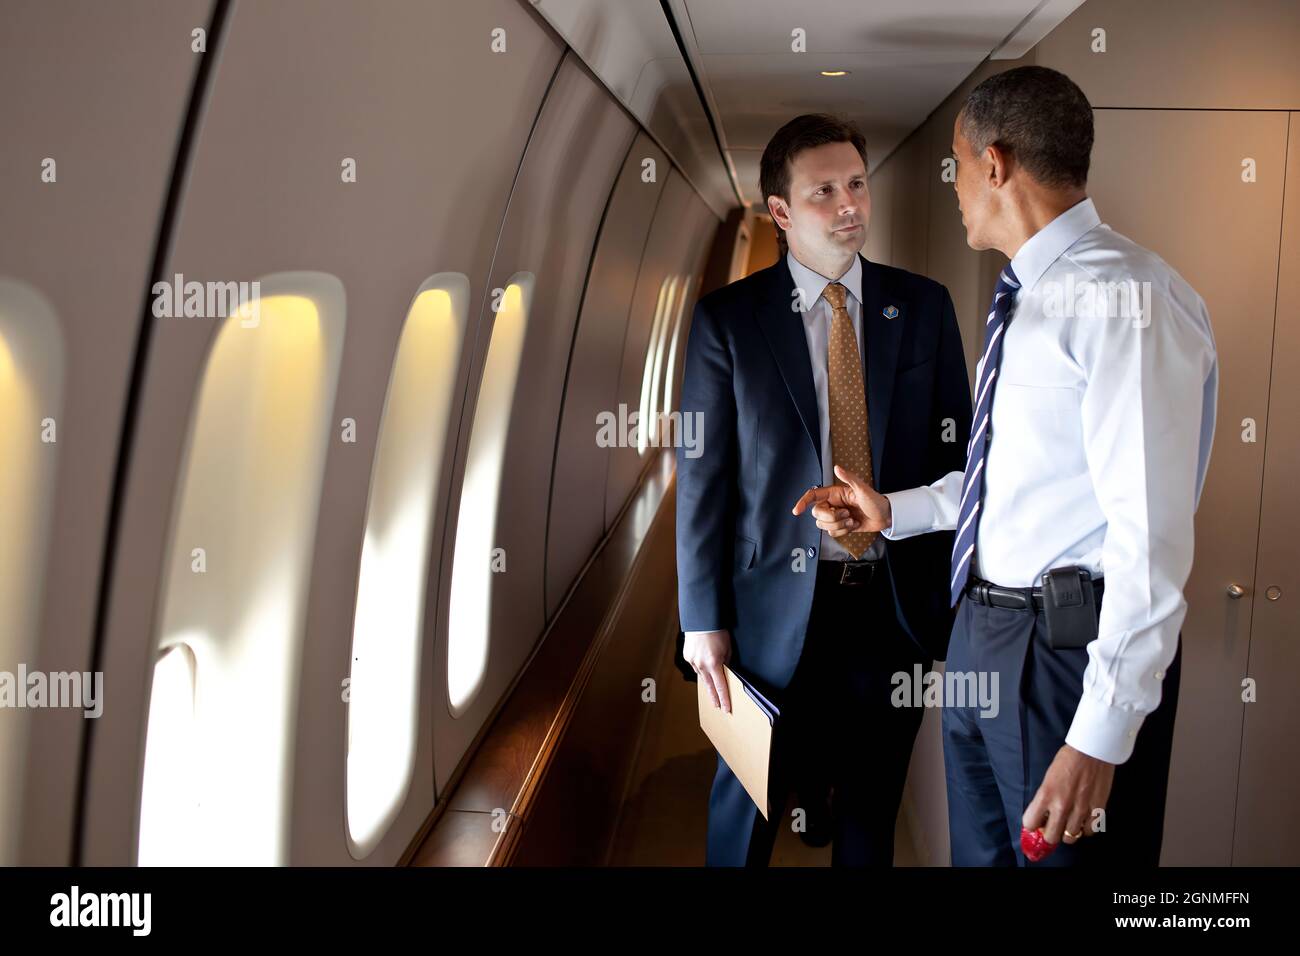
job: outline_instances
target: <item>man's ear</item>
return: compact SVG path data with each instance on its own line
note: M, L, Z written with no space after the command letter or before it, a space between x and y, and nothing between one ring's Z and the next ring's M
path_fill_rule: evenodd
M993 189L1005 184L1009 175L1011 159L1009 154L994 143L990 143L986 148L984 154L987 167L988 185Z
M787 202L781 197L776 195L767 196L767 206L770 214L775 223L783 230L788 230L790 226L790 220Z

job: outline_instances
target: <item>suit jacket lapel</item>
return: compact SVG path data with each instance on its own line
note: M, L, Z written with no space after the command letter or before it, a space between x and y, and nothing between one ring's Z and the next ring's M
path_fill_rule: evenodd
M760 300L755 303L758 324L767 341L810 440L819 472L821 465L819 416L809 354L801 314L792 309L794 282L785 259L783 255L770 269L770 278Z
M907 313L907 303L885 281L879 266L861 256L863 269L862 282L863 326L864 345L867 355L867 401L871 438L872 462L875 482L878 487L884 466L882 455L888 428L891 399L903 327ZM892 308L898 311L893 318L886 317L885 310Z

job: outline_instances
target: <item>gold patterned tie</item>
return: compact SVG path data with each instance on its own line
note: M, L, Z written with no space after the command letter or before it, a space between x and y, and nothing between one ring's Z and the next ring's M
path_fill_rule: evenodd
M845 305L847 289L837 281L826 286L822 295L832 307L833 315L828 343L828 390L832 463L860 475L867 484L874 487L870 449L870 435L861 358L851 319ZM870 547L879 532L856 531L834 539L857 559Z

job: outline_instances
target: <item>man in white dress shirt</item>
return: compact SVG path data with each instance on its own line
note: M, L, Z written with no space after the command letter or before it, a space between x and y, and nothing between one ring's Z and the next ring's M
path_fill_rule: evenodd
M860 528L878 529L891 541L942 529L957 529L951 584L959 604L946 670L999 672L1002 697L997 717L987 718L971 707L945 707L943 728L953 865L1024 865L1020 830L1038 831L1053 849L1041 865L1158 865L1180 663L1180 628L1187 608L1182 592L1193 558L1193 516L1203 487L1215 422L1217 363L1209 316L1200 296L1162 259L1104 225L1085 190L1093 133L1091 107L1078 87L1061 73L1040 67L1022 67L988 78L973 91L954 125L955 188L972 249L998 249L1008 256L986 327L966 469L924 487L881 495L854 480L846 494L829 489L808 495L820 528L835 536ZM1077 613L1091 591L1098 609L1087 641L1052 639L1048 613ZM1059 571L1071 584L1072 600L1044 598L1044 572Z

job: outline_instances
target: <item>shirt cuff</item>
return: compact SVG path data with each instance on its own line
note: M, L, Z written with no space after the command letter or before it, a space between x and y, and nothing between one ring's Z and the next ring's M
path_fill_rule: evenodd
M917 488L883 494L891 504L892 525L880 533L889 540L902 539L932 530L934 521L932 505L928 489Z
M1074 749L1100 760L1116 765L1125 763L1132 754L1138 732L1145 719L1145 715L1103 703L1085 693L1081 698L1065 742Z

